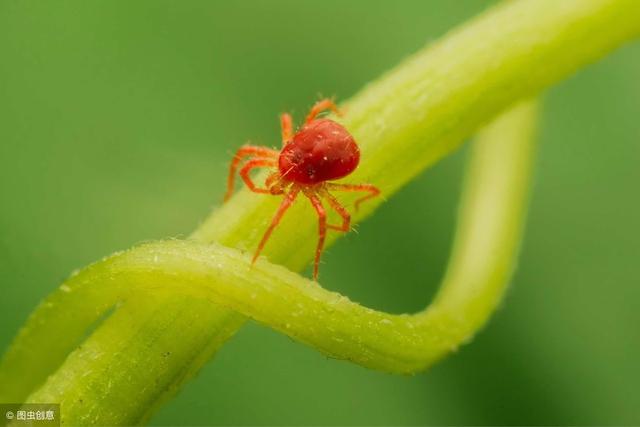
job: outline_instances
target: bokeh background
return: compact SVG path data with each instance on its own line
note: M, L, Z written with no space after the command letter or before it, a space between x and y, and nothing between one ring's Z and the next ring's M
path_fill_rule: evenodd
M233 151L246 140L268 145L278 145L278 112L291 109L299 120L319 94L345 98L410 54L491 4L485 0L347 1L91 1L40 2L0 0L0 348L4 350L32 308L72 271L112 252L147 240L188 234L221 199L228 161ZM475 341L428 372L414 377L392 376L326 358L284 336L253 323L242 329L183 391L152 418L152 425L381 424L640 424L640 136L640 43L625 47L549 91L544 108L536 176L526 236L517 274L502 308ZM397 312L418 310L427 303L444 271L466 152L464 148L419 177L324 255L323 284L369 306Z

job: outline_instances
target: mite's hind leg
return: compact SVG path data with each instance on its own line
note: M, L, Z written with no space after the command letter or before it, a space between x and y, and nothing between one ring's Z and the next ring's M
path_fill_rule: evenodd
M332 110L336 115L341 116L342 112L338 108L332 99L325 98L319 101L314 104L306 118L304 123L308 123L312 121L316 118L318 114L326 110Z
M275 228L279 223L284 214L287 210L294 202L300 190L296 187L293 187L285 196L272 220L270 225L265 232L257 248L252 260L252 264L256 261L263 249L267 241Z
M370 193L360 198L355 201L355 207L357 211L361 203L365 201L374 197L378 196L381 192L378 188L370 184L347 184L327 183L325 187L329 190L333 190L349 192L367 192Z
M342 219L342 223L340 226L329 224L327 224L327 228L335 230L342 232L348 232L350 229L350 221L351 217L350 214L344 206L331 194L327 190L322 190L320 194L327 200L330 205L334 210Z
M256 156L263 158L277 158L280 152L264 147L249 145L243 145L236 153L231 161L227 183L227 190L223 200L226 201L230 198L233 193L234 188L236 171L240 163L247 157Z

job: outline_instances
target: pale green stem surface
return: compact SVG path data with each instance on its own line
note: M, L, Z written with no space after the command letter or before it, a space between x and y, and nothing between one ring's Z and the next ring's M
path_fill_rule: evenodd
M137 384L135 375L147 376L151 372L159 379L175 370L187 373L192 363L171 352L175 340L188 344L199 340L202 333L215 340L234 332L223 324L205 333L188 313L209 313L208 317L196 319L209 325L217 320L209 308L215 303L254 319L316 348L331 357L349 360L367 367L398 373L415 373L464 343L486 320L500 299L512 270L526 206L527 192L532 163L533 132L535 113L532 104L525 104L506 115L485 131L474 146L459 218L460 226L450 267L435 303L422 312L412 315L394 315L366 308L284 268L262 260L252 268L249 255L220 245L183 241L166 241L143 245L96 263L65 282L62 289L52 295L31 320L36 324L40 318L51 322L47 328L37 328L34 335L41 335L44 329L57 331L56 320L67 322L61 307L109 307L121 301L128 301L83 343L29 400L37 402L62 402L66 422L72 424L94 423L96 419L128 423L120 414L135 413L156 403L132 398L130 393L108 393L114 387L131 391L130 384ZM146 328L130 328L141 315L150 322ZM98 390L109 394L108 406L97 394ZM181 311L169 310L176 301L183 302ZM95 377L79 374L99 372Z
M517 178L512 185L522 191L506 208L501 229L475 229L464 211L459 236L454 259L439 297L427 312L413 316L394 316L370 311L318 288L281 268L261 263L253 270L246 270L246 257L230 249L198 243L166 242L142 247L98 263L71 279L37 309L0 364L0 401L21 401L52 375L29 399L62 401L66 421L72 424L129 424L139 422L195 372L244 321L244 315L252 316L338 357L348 358L368 366L399 372L414 372L459 344L481 325L495 303L512 264L522 212L523 187ZM380 186L387 197L420 172L460 144L479 127L515 101L534 94L640 33L640 2L633 0L520 0L498 6L418 54L346 103L348 113L343 121L361 145L363 162L348 182L370 182ZM253 251L278 202L277 198L263 197L242 191L210 217L193 235L195 239ZM310 209L301 202L293 208L264 251L270 260L299 271L310 259L315 244L316 222ZM124 302L75 352L68 353L80 343L89 326L118 301ZM483 205L480 189L473 180L465 203L469 206ZM471 304L469 299L483 284L494 296ZM296 317L293 302L314 304ZM360 220L380 202L373 202L353 219ZM416 328L429 328L432 335L418 339ZM384 344L380 330L398 338ZM482 244L496 247L489 254L475 248ZM136 291L151 287L156 290L146 298ZM507 151L496 155L508 170ZM87 281L78 293L70 285ZM375 329L366 329L372 319L380 320ZM482 257L492 255L491 264L483 265ZM277 306L280 313L263 312ZM212 305L208 298L228 308ZM482 175L474 166L471 173Z

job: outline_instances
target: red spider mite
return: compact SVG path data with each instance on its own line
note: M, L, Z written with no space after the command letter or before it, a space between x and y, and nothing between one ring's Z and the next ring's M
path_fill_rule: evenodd
M347 233L350 229L350 215L346 208L332 195L330 191L364 192L369 193L355 201L356 210L362 202L380 194L380 190L371 184L344 184L329 182L346 176L353 172L359 164L360 152L355 140L345 128L333 120L316 117L323 111L330 110L339 115L341 114L331 99L322 99L312 107L302 127L294 134L291 115L285 113L281 115L282 142L283 146L280 151L259 146L244 145L237 151L230 165L225 203L233 193L236 172L242 162L246 160L239 173L248 188L253 192L273 195L284 195L284 198L259 244L252 260L254 264L270 236L288 208L292 205L297 196L301 193L309 199L319 218L319 235L315 256L313 278L317 279L320 259L324 244L327 228ZM252 180L249 174L255 168L272 168L276 170L266 178L264 187L258 187ZM342 225L327 224L327 214L323 203L323 199L342 219Z

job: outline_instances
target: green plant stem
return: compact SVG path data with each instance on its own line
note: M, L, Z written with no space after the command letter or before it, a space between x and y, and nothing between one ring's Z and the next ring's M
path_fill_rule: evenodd
M546 0L520 0L498 6L423 51L362 92L346 105L348 113L343 122L361 144L363 162L350 182L371 182L381 187L387 197L420 172L460 144L479 127L515 101L534 94L640 33L640 3L633 0L568 0L561 2ZM81 301L56 305L56 294L42 304L22 331L0 366L0 383L8 386L0 392L0 400L20 400L43 383L50 373L56 372L30 399L58 395L69 422L115 424L138 422L196 371L245 318L233 311L212 305L198 305L199 295L186 294L178 298L158 286L153 305L136 311L137 299L127 299L128 292L120 294L122 305L84 343L64 360L92 323L114 303L97 297L95 306L84 306ZM228 204L215 212L192 237L252 252L278 200L242 191ZM306 264L314 248L316 226L308 207L300 203L294 207L264 251L270 260L298 270ZM477 326L492 306L464 308L464 286L451 286L450 297L439 297L429 312L451 317L448 326L459 324L459 336L468 336L464 325ZM99 295L104 284L123 290L122 284L136 289L135 276L106 275L102 283L85 284ZM164 370L145 369L142 360L154 360L159 344L171 354ZM191 339L162 340L173 335L166 330L178 320L190 326ZM172 275L176 284L190 281L176 270ZM373 203L353 219L360 220L378 205ZM465 276L453 267L448 277ZM46 336L50 330L61 331L64 335ZM132 336L116 345L115 339L120 336ZM81 357L87 346L94 351ZM499 262L507 269L509 260ZM132 316L123 320L127 309ZM47 334L40 332L46 323Z
M207 339L220 339L234 331L224 322L209 330L205 329L220 320L210 308L215 303L266 324L335 358L345 359L372 368L398 373L415 373L464 343L485 321L500 299L512 270L524 215L531 169L535 110L531 104L525 104L506 115L483 133L474 146L460 213L460 226L450 267L439 296L431 307L415 315L393 315L366 308L282 267L262 261L252 268L249 255L223 246L181 241L169 241L147 244L113 256L89 267L67 281L64 289L53 294L36 316L53 322L47 329L62 327L55 320L68 321L60 307L112 305L120 301L128 301L86 340L30 399L37 402L62 402L66 422L73 424L97 423L128 424L139 420L140 409L154 406L154 394L138 393L143 399L130 399L138 374L146 378L151 373L158 382L173 380L176 371L186 376L193 363L181 352L172 353L178 338L182 345L204 344ZM171 309L176 302L184 302L181 312ZM37 339L44 329L36 327L32 338ZM194 313L209 313L205 318L193 318ZM100 372L93 377L78 373ZM108 393L113 387L121 393Z

